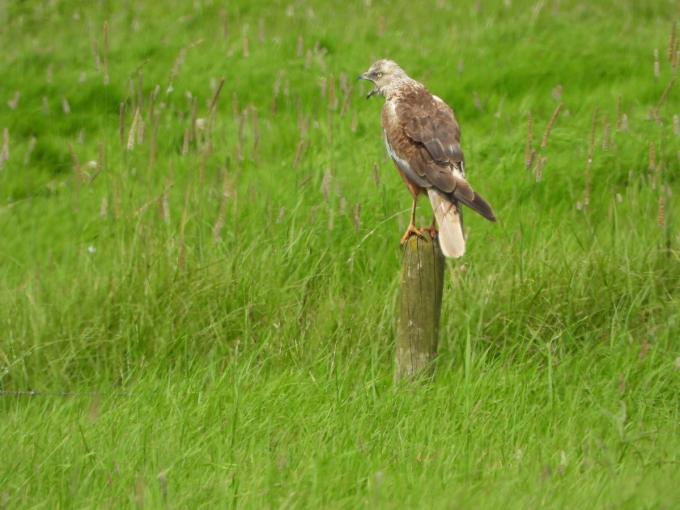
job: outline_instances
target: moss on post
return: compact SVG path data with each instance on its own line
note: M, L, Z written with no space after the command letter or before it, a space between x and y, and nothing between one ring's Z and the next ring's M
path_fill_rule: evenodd
M409 239L404 247L401 275L396 350L396 379L412 379L422 375L430 375L434 373L434 362L437 352L445 262L437 240L425 239L414 236Z

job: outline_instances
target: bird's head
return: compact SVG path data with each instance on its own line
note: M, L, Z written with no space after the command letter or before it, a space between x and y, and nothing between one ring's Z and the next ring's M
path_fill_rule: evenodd
M395 83L409 77L406 74L396 62L389 60L382 59L373 63L367 71L359 76L358 79L372 82L376 86L367 94L367 99L377 94L384 95Z

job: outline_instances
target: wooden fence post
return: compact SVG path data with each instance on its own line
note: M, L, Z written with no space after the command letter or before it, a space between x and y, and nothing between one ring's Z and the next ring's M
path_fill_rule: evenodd
M413 379L421 375L432 375L434 371L434 362L437 352L445 260L441 252L438 240L423 239L413 235L404 246L401 275L399 299L399 312L396 347L396 379Z

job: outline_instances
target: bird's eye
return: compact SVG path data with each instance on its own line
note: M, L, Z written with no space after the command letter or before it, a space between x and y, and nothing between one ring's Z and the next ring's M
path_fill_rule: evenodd
M383 75L383 73L381 72L379 72L376 74L377 78L381 78Z

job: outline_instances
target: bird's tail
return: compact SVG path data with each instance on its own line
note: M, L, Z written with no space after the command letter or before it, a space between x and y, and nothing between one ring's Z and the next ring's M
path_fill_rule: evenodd
M464 255L465 249L465 241L461 213L458 204L443 194L430 187L427 191L435 216L439 229L439 241L442 252L446 257L458 258Z

